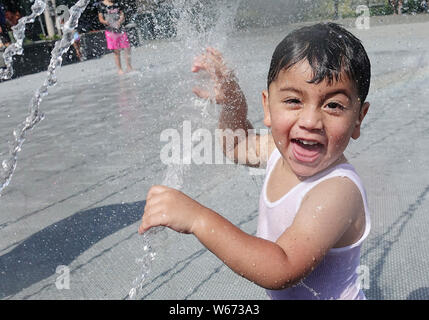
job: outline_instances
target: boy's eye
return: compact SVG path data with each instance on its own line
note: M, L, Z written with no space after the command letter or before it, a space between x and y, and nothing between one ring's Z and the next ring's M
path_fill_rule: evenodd
M285 103L290 104L295 104L293 105L298 104L299 104L302 102L298 99L289 99L285 100Z
M326 107L331 110L344 110L345 108L345 107L338 103L334 102L331 102L327 104Z

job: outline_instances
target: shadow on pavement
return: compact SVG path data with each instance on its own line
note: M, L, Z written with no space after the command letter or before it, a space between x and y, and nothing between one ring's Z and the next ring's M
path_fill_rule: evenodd
M414 290L407 296L407 300L429 300L429 288L427 287L421 287L421 288Z
M367 298L371 300L382 300L386 299L383 288L383 286L380 282L386 263L393 263L388 258L392 252L393 246L401 241L401 237L404 230L408 223L413 219L415 214L421 207L429 192L429 185L427 185L414 202L409 204L408 208L400 214L396 220L390 225L384 229L384 233L376 236L370 240L370 246L366 253L361 256L366 259L371 254L377 254L375 264L371 268L370 275L371 273L371 286L365 293ZM410 293L410 296L417 293L420 290L426 288L420 288ZM425 297L429 299L429 293L427 290Z
M140 201L132 203L110 205L78 212L71 216L47 227L29 237L9 252L0 257L0 299L15 294L28 287L54 274L58 265L68 265L81 254L102 239L136 222L142 217L146 201Z

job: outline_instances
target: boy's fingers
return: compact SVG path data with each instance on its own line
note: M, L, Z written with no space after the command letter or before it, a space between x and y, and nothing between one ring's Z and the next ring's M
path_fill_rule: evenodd
M194 57L194 61L191 69L192 72L197 72L202 69L204 69L204 64L201 58L202 57L196 57L195 59Z
M146 211L143 215L141 223L138 229L138 233L141 234L147 231L151 226L150 222L151 220L150 216Z
M151 197L153 198L147 200L146 205L144 209L144 211L142 215L142 221L147 217L158 213L162 211L164 211L164 205L163 207L164 200L162 195L159 196L155 195Z
M217 56L209 55L207 58L207 66L204 67L207 71L215 80L224 78L225 74L226 74L227 68L222 58Z
M218 50L212 47L209 47L205 50L208 50L206 51L216 56L220 57L223 55Z
M148 193L148 198L151 195L153 195L161 193L167 190L168 188L164 186L160 185L155 185L151 187Z
M164 225L165 217L161 214L152 214L147 216L143 216L142 222L139 227L138 230L138 234L142 234L150 229L150 228Z
M198 96L200 98L204 99L208 99L210 96L209 92L198 87L194 87L192 90L194 94Z
M193 66L192 64L191 71L191 72L195 72L194 73L198 72L202 69L200 65L198 65L194 64Z
M138 233L141 235L149 230L151 227L146 224L143 224L143 223L139 226Z
M149 190L146 197L146 204L149 202L153 203L154 198L159 196L159 195L163 193L168 189L166 188L168 187L155 185L156 186L152 186Z
M218 62L219 63L223 63L223 57L221 53L217 50L213 48L211 48L208 52L207 56L208 58Z
M140 224L140 225L138 229L138 233L141 234L142 234L146 231L143 225L144 224Z
M194 58L193 64L191 69L193 72L197 72L201 69L206 69L207 67L207 62L206 64L207 59L207 55L203 54L195 57Z
M208 52L208 54L203 54L194 58L194 61L192 66L191 69L192 72L200 72L198 71L203 70L207 71L210 75L215 76L217 75L217 69L221 68L223 64L223 61L221 57L217 56L212 53Z

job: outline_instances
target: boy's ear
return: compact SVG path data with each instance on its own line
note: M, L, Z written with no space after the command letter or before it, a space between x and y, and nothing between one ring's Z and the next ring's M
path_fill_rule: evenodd
M360 137L360 130L362 122L367 113L369 109L370 105L368 102L365 102L362 107L359 115L359 119L356 121L356 125L352 134L352 138L356 140L357 139Z
M269 107L269 103L268 94L269 96L268 90L263 90L262 95L262 101L264 112L264 119L263 121L265 126L269 127L270 129L271 125L271 119Z

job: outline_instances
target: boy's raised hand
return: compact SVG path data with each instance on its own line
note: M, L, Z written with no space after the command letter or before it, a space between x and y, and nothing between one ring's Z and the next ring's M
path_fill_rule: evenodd
M222 55L218 50L208 47L204 53L194 58L194 60L191 71L194 72L198 72L202 70L206 71L210 76L214 84L214 91L216 103L226 105L230 105L233 103L230 98L235 98L237 94L235 91L239 91L241 95L241 90L238 85L232 70L229 69L225 63ZM199 98L207 99L212 96L209 91L196 87L192 90Z
M230 72L227 67L224 61L222 54L217 50L209 46L204 53L196 57L195 57L191 72L197 72L202 69L207 71L213 79L222 78Z
M204 208L201 204L190 198L178 190L164 186L156 185L149 190L143 215L141 224L138 230L139 234L146 232L149 229L156 226L166 226L178 232L188 234L193 233L193 229L199 216Z

